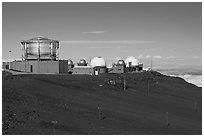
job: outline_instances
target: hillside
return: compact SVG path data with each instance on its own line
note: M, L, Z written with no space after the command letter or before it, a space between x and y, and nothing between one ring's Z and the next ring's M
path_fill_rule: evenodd
M96 135L101 134L120 134L124 135L143 134L202 134L202 89L186 82L182 78L168 77L156 72L148 72L122 75L106 74L100 76L78 75L18 75L12 75L3 71L2 76L2 106L3 134L88 134L92 134ZM123 79L126 79L127 90L123 91ZM168 113L168 124L167 121L167 111Z

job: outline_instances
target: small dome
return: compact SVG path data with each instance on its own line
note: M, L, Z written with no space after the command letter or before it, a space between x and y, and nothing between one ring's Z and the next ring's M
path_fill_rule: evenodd
M68 65L73 65L73 61L72 60L68 60Z
M81 59L79 62L79 64L84 64L85 65L86 64L86 60L85 59Z
M125 61L123 60L118 60L117 64L120 65L125 65Z
M106 66L106 64L105 60L101 57L94 57L91 61L91 63L90 63L92 67L101 66L102 67Z
M135 57L131 56L127 58L126 59L125 61L126 67L130 67L130 62L131 64L131 66L137 66L139 63L137 59Z

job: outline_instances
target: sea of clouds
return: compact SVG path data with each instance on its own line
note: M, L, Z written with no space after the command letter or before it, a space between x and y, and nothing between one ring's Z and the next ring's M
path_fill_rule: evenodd
M197 75L186 74L182 75L170 75L170 76L183 78L184 80L195 85L199 87L202 87L202 75Z
M165 75L171 76L174 77L179 77L185 80L186 82L191 83L199 87L202 87L202 72L201 70L189 69L184 69L186 70L182 69L165 69L161 70L157 70L161 73Z

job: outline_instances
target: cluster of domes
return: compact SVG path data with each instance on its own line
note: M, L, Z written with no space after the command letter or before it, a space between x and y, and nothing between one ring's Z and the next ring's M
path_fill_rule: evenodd
M128 56L125 60L125 61L121 59L115 62L114 64L117 65L125 65L127 67L131 67L138 66L139 64L139 62L135 57L131 56L129 58ZM101 57L96 57L92 58L92 59L90 63L90 66L95 67L105 67L106 65L106 64L105 60ZM85 59L81 59L77 64L79 65L77 66L86 66L88 64ZM73 64L72 60L68 60L68 65L73 65Z

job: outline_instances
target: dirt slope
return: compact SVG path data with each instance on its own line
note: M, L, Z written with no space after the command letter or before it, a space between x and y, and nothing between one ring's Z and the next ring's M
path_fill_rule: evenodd
M3 112L2 117L3 121L2 134L107 134L176 134L202 134L202 89L186 82L180 78L175 78L164 76L156 72L150 72L122 75L104 75L100 76L78 75L13 75L3 72L2 82L2 105ZM125 78L127 89L123 91L123 82ZM109 79L117 83L115 84L108 84ZM169 124L167 124L167 111L168 113L168 120Z

